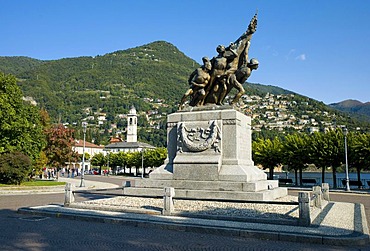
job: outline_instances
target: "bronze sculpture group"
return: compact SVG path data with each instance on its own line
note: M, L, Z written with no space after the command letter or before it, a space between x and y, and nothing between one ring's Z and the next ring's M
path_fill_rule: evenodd
M238 91L230 103L231 105L236 104L245 91L242 85L250 76L252 71L257 69L259 64L257 59L253 58L249 60L248 55L250 45L250 41L257 27L257 14L255 14L250 23L246 31L233 43L232 43L227 47L220 45L215 49L219 54L211 59L204 57L202 58L203 64L200 68L196 69L190 76L188 82L190 86L182 98L180 103L179 110L183 107L188 97L190 97L189 106L202 106L210 104L222 105L227 94L234 88Z

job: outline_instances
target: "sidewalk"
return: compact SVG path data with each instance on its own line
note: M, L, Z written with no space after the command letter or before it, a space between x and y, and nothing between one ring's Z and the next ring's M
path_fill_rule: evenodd
M31 187L0 187L0 195L4 195L25 194L29 194L52 193L65 193L65 184L60 186L53 186ZM84 179L85 186L80 188L81 180L81 176L79 176L74 178L59 177L58 180L60 182L72 183L73 190L86 190L97 189L112 188L116 188L120 186L114 184L96 181L92 181Z
M363 206L358 204L336 202L334 203L329 203L328 207L310 227L294 226L258 223L206 219L186 217L145 214L145 212L132 213L109 211L102 211L91 209L82 209L51 205L26 208L19 208L18 213L37 215L60 217L71 219L106 223L131 225L137 227L154 227L172 230L198 232L213 234L234 236L284 241L303 242L327 245L350 246L360 246L369 245L369 233Z

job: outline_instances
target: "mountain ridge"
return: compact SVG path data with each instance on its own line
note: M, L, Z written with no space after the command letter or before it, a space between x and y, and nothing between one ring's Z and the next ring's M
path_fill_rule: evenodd
M156 41L151 43L124 50L119 50L102 55L65 58L54 60L40 60L27 57L0 57L0 71L14 75L19 79L18 83L25 95L31 97L42 107L46 108L54 121L61 121L71 123L84 119L97 113L104 113L109 114L108 120L112 123L119 123L118 115L127 113L133 104L140 111L149 111L155 109L164 114L176 111L179 100L188 87L188 77L199 65L196 61L188 57L175 46L165 41ZM247 94L254 94L263 95L267 93L276 94L294 94L304 96L276 86L256 83L244 84ZM341 107L324 105L340 111ZM322 102L316 101L320 107L324 107ZM364 119L370 121L370 117L364 115ZM351 114L356 114L352 107Z
M370 102L364 102L366 103L356 100L352 99L348 99L340 102L334 103L329 104L329 106L335 109L352 114L368 117L370 118Z

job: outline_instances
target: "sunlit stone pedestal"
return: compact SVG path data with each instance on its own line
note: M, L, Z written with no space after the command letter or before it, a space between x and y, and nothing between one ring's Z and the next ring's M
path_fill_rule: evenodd
M162 166L151 172L148 179L135 180L130 187L124 189L124 194L157 195L163 195L163 187L175 187L176 197L181 197L203 199L228 199L253 200L272 200L287 195L287 188L278 188L278 180L267 180L266 174L254 165L252 158L251 119L229 106L225 107L209 106L210 107L195 108L170 114L167 119L168 158Z

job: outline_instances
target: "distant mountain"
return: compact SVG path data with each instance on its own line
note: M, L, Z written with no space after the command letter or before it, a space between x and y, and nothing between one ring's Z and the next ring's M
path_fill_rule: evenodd
M111 129L110 125L114 124L122 128L124 123L121 114L126 114L133 104L138 111L147 112L147 116L153 116L158 124L151 121L147 122L143 115L139 120L139 124L144 127L164 127L165 115L176 110L178 102L188 87L187 78L200 65L188 57L172 44L164 41L158 41L126 50L121 50L93 57L89 56L46 61L24 57L0 57L0 72L15 74L24 95L37 102L40 107L46 108L54 122L58 121L79 124L84 119L94 120L89 123L100 125L99 129L107 131ZM313 112L316 109L333 114L337 122L342 122L348 118L348 114L343 114L334 109L342 109L346 112L370 114L369 104L362 104L358 101L346 106L340 103L329 106L309 98L275 86L249 83L244 84L247 95L257 95L263 97L268 93L274 95L293 94L296 104L303 104L302 109L291 110L293 116L302 117L304 107L308 104ZM106 115L106 119L102 125L98 119L99 115ZM367 117L361 121L370 121L370 117ZM279 113L278 107L275 113Z
M163 41L159 41L126 50L122 50L94 57L87 57L67 58L56 60L43 61L22 57L0 57L0 71L16 75L19 80L19 85L26 96L31 96L41 106L46 108L54 120L62 120L70 123L81 120L85 111L110 113L113 117L117 114L126 113L133 104L140 112L151 108L143 99L162 99L172 107L179 99L188 86L187 78L198 65L195 61L186 56L173 45Z
M347 100L337 103L333 103L328 105L333 108L341 111L346 112L359 117L363 117L368 119L369 121L370 119L370 102L368 102L364 103L357 100L353 100L349 99L351 100Z

